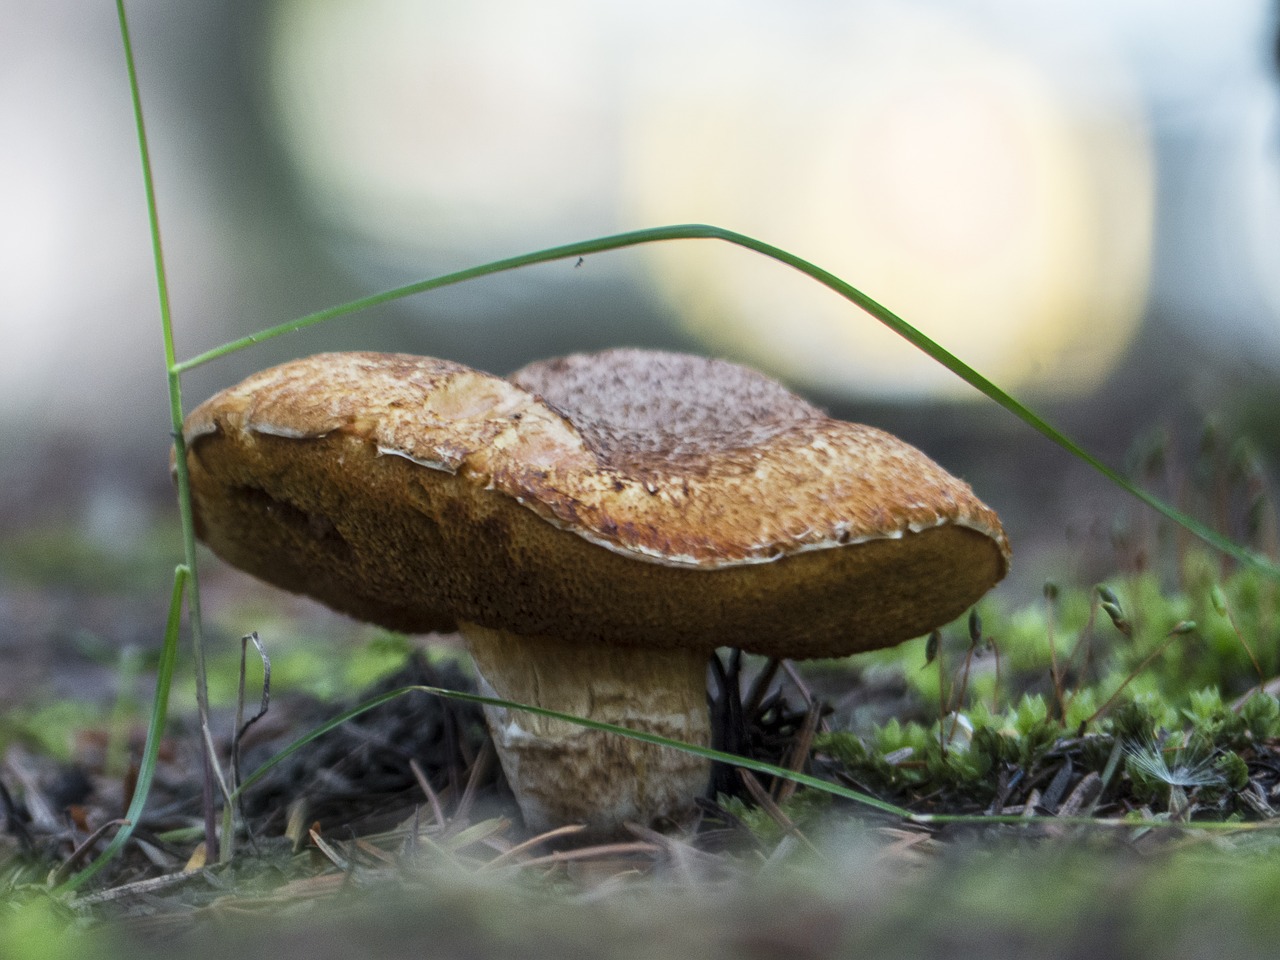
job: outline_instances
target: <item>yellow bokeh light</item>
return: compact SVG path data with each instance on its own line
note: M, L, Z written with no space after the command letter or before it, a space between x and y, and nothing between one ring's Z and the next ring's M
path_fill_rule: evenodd
M636 98L624 191L637 222L703 221L741 230L808 258L852 283L1003 385L1065 394L1094 386L1131 340L1145 303L1153 204L1150 155L1137 113L1082 107L1032 61L925 7L883 8L842 26L858 43L776 36L753 58L731 44L697 53L697 68L662 63L662 74ZM712 349L834 391L916 396L967 390L953 376L867 316L805 278L739 251L690 244L657 248L648 253L652 274L690 326Z

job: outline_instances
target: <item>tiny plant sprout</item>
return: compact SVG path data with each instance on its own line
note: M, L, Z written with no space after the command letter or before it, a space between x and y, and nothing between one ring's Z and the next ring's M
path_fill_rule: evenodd
M968 627L971 644L971 646L976 648L981 642L983 637L982 622L980 617L976 609L970 611L968 622Z
M1112 621L1117 630L1127 637L1131 637L1133 632L1132 624L1126 617L1115 593L1106 586L1100 585L1096 589L1100 599L1100 606Z
M925 651L925 666L932 664L937 657L940 648L941 640L941 632L935 629L931 631L927 639Z
M271 583L310 596L353 616L406 632L459 630L471 651L483 691L500 699L702 746L710 743L705 668L716 647L731 646L777 658L834 657L894 645L957 618L1007 572L1010 550L998 518L968 487L910 446L882 431L833 419L761 374L733 364L671 353L617 350L534 363L505 379L442 360L398 354L326 353L264 371L206 401L187 418L185 430L197 533L223 559ZM692 753L494 704L486 716L506 774L530 830L582 822L598 834L617 833L625 823L689 823L708 784L708 763Z
M1211 603L1216 613L1221 617L1227 618L1228 614L1228 607L1225 595L1220 586L1216 583L1211 586L1210 595Z

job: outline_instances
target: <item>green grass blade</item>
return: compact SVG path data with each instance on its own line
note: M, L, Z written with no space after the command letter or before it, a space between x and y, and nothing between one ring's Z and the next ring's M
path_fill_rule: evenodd
M247 347L325 322L418 294L512 270L553 261L609 251L652 242L680 239L739 236L713 227L698 225L681 225L645 229L562 245L503 259L402 286L313 313L232 341L178 363L174 369L185 372Z
M311 742L351 719L403 695L419 692L454 700L523 711L660 746L676 749L720 763L791 781L899 818L921 824L1004 824L1028 826L1045 825L1141 829L1214 830L1226 832L1280 830L1280 822L1197 821L1190 823L1157 820L1102 819L1080 816L1074 817L972 814L921 814L831 781L764 762L646 732L478 694L422 685L411 685L382 693L334 717L295 740L256 769L233 794L233 801L260 780L271 768Z
M497 261L404 286L320 311L223 345L175 365L174 371L184 372L251 345L402 298L510 270L551 261L582 256L654 242L684 239L716 239L749 249L797 270L853 303L1051 441L1085 463L1113 483L1219 551L1280 580L1280 568L1266 558L1239 545L1142 488L1088 452L1027 406L910 324L836 275L787 251L735 231L702 224L686 224L639 230L550 248Z
M132 101L153 253L156 284L158 293L170 406L171 430L175 445L175 474L182 531L184 563L191 575L188 582L191 638L193 654L197 705L204 743L206 776L216 777L226 793L225 781L208 746L211 741L202 612L200 599L193 511L182 427L184 417L181 389L181 373L177 368L168 284L148 139L133 49L124 0L117 0L118 19ZM211 799L205 805L206 841L212 852L217 846L215 813Z
M189 568L180 565L175 570L170 606L168 614L145 744L132 798L125 816L126 821L96 859L61 885L56 892L67 893L74 891L101 870L128 842L144 810L154 777L160 744L167 716L169 697L177 659L184 594L191 576Z
M269 769L314 740L356 716L396 698L415 691L454 700L521 711L661 746L669 747L711 760L796 782L901 818L908 818L913 815L905 809L871 796L801 772L792 771L767 763L667 738L659 735L550 710L477 694L423 685L411 685L392 690L367 700L310 731L273 756L250 775L233 795L233 800L254 785Z
M166 368L173 369L176 359L171 318L169 294L149 147L132 42L123 0L117 0L117 11L134 114L147 207L163 334Z

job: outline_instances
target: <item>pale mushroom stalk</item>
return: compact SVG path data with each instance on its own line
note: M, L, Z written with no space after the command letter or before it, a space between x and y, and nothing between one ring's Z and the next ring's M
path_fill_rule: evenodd
M502 766L528 828L539 832L567 823L585 823L592 832L607 834L626 822L686 825L694 817L693 801L707 791L710 763L689 753L522 711L486 706L486 717ZM463 622L458 625L473 658L484 694L704 746L711 744L706 688L706 654L690 650L655 650L591 646L543 637L527 637Z

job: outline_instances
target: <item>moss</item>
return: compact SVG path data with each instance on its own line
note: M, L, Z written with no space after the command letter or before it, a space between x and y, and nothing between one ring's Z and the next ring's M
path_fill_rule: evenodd
M1009 612L989 600L982 605L982 649L958 622L942 635L927 670L906 659L898 668L921 713L946 717L929 725L890 720L877 728L833 732L817 739L816 747L841 773L885 799L916 809L981 812L996 798L1004 805L1047 797L1058 802L1092 773L1106 786L1104 801L1113 814L1148 807L1157 813L1256 819L1266 807L1240 792L1275 785L1271 765L1280 760L1280 701L1258 688L1280 643L1273 632L1275 585L1252 570L1225 575L1194 552L1187 557L1183 589L1168 589L1153 573L1126 577L1103 589L1048 589L1044 602ZM988 661L975 667L978 653Z

